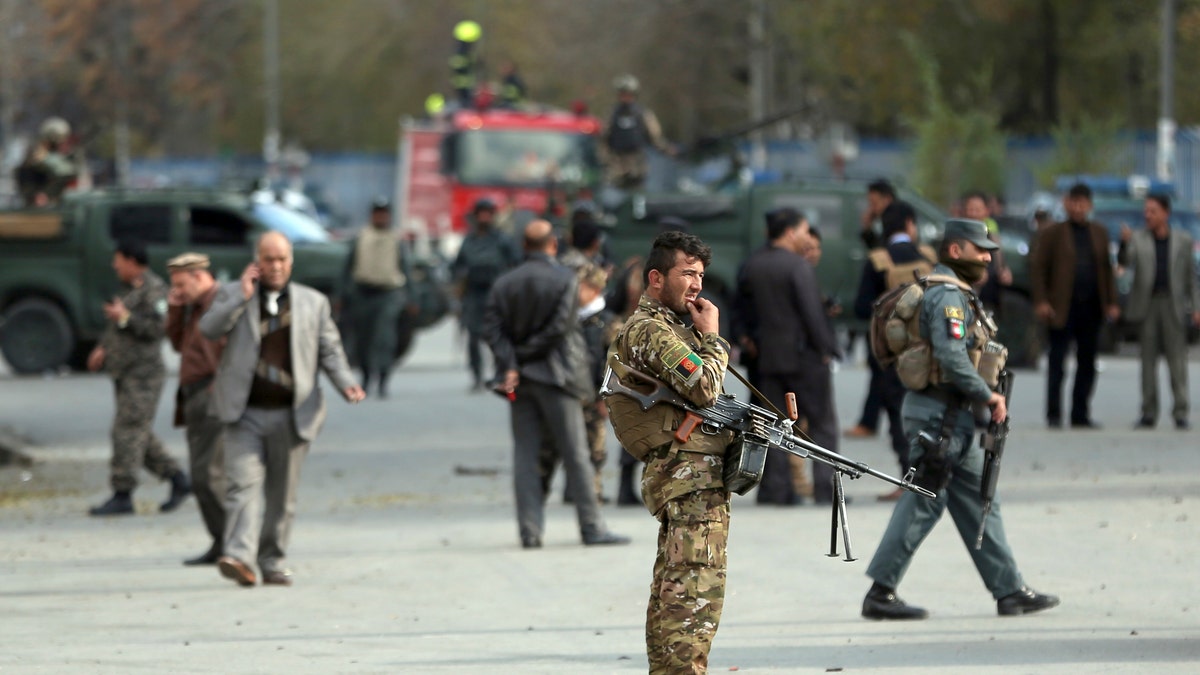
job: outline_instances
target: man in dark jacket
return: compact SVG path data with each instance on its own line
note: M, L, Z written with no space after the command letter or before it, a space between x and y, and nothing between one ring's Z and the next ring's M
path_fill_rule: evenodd
M497 279L489 295L483 321L483 334L491 349L502 380L496 387L512 400L511 421L514 440L514 487L520 536L523 548L541 548L544 522L544 496L538 460L544 434L549 434L567 473L569 491L576 508L582 538L585 545L626 544L630 539L609 532L600 514L594 486L594 471L585 453L584 424L580 402L592 389L578 317L577 275L556 262L557 242L551 224L537 219L527 226L524 234L525 262Z
M911 205L902 201L894 201L882 213L883 237L887 243L886 248L879 248L871 251L863 269L854 308L856 317L860 319L870 319L875 301L886 292L914 279L913 271L927 276L932 268L936 254L930 250L920 251L917 245L916 213ZM901 409L905 391L893 365L882 369L868 348L868 361L871 365L873 379L877 377L881 404L888 416L892 447L898 458L902 475L909 467L909 443L902 426ZM899 489L878 498L882 501L893 501L899 499L904 490Z
M1030 260L1032 298L1036 317L1048 325L1050 340L1046 404L1047 423L1052 428L1062 427L1062 392L1065 356L1071 344L1075 342L1076 362L1070 417L1071 428L1092 429L1100 426L1090 418L1090 400L1095 384L1098 337L1105 320L1115 322L1120 315L1106 229L1101 225L1088 220L1092 206L1090 188L1082 183L1071 188L1064 200L1068 220L1049 226L1039 233Z
M784 409L786 392L795 392L800 416L808 420L809 434L814 442L836 452L838 445L837 419L832 388L831 361L841 356L835 336L827 319L812 266L801 254L809 240L809 224L798 212L788 207L769 212L766 220L770 245L754 253L744 266L738 284L740 312L758 355L757 370L763 396L779 409ZM798 504L786 453L773 450L768 455L765 474L757 495L757 503ZM832 501L832 470L824 464L814 463L814 497L819 504Z
M497 207L490 199L480 199L474 205L472 215L474 229L463 241L451 270L461 301L461 322L467 334L467 347L469 364L473 378L473 391L480 391L484 389L483 358L481 347L483 314L488 295L492 285L500 275L520 262L520 253L509 237L495 228Z

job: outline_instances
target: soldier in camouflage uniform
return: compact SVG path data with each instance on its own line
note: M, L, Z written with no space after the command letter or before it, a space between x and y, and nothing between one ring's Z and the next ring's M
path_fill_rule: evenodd
M161 353L161 342L164 336L167 288L162 279L147 269L148 260L144 246L137 242L120 242L114 255L113 267L121 283L121 292L103 307L109 323L99 345L89 355L88 366L91 371L106 370L115 382L115 417L111 435L112 439L111 482L115 494L106 502L89 510L93 516L132 514L134 510L131 494L137 484L137 471L140 466L172 484L170 496L159 508L165 513L174 510L190 493L190 483L174 458L170 457L152 429L158 402L164 385L165 369Z
M1038 593L1025 586L1006 538L998 499L987 516L981 550L975 550L973 539L984 515L981 489L984 461L983 451L972 442L976 426L972 406L989 407L991 420L1001 424L1008 414L1005 398L993 390L980 371L997 374L1000 367L988 368L985 345L996 333L991 319L980 315L980 303L969 288L982 279L996 245L988 238L986 225L980 221L953 219L947 222L938 261L931 273L956 282L930 285L924 296L919 319L921 337L931 348L927 369L907 370L907 363L925 363L900 357L898 371L908 390L902 404L903 426L911 444L911 457L917 472L916 483L937 493L936 499L928 499L907 491L899 498L882 540L866 572L874 582L863 602L862 616L877 620L907 620L927 618L927 610L906 604L895 592L919 546L947 509L969 551L980 576L996 600L999 615L1022 615L1059 605L1058 597ZM909 384L922 382L927 371L929 384L917 390ZM918 435L937 440L932 450Z
M614 429L624 448L647 463L642 482L643 501L661 523L647 615L646 636L650 673L704 673L723 606L730 496L723 483L723 454L732 437L728 432L715 435L692 433L683 443L673 436L684 414L679 408L660 404L645 412L629 397L617 395L605 399ZM623 374L631 367L661 380L682 396L701 407L712 405L721 391L730 345L718 334L719 318L717 307L699 296L705 269L711 258L711 249L694 235L667 231L656 237L643 274L646 289L636 309L614 341L607 363L627 386L642 389L643 385Z

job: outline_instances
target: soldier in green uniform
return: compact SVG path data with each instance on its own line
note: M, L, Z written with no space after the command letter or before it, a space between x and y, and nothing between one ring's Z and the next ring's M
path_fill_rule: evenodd
M647 616L646 637L650 673L706 673L709 652L723 608L730 498L723 482L723 454L732 437L727 433L715 435L694 432L682 443L673 434L685 415L681 409L660 404L645 412L630 398L617 395L606 398L611 421L622 446L646 464L642 485L643 502L661 524ZM630 367L657 378L700 407L712 405L721 392L730 345L718 334L719 318L717 306L699 296L712 250L694 235L671 231L660 234L655 240L643 274L645 290L634 313L614 340L607 362L627 386L644 390L644 385L622 374Z
M902 405L903 426L910 442L917 483L938 493L932 500L906 492L897 503L888 526L866 573L875 581L863 602L862 615L870 619L925 619L927 610L904 603L895 593L918 547L948 509L979 573L997 603L999 615L1020 615L1058 606L1059 598L1036 592L1026 587L1007 543L998 499L992 503L980 551L973 546L983 513L981 487L984 459L982 450L972 442L975 429L973 407L989 407L991 419L999 424L1008 416L1005 400L987 379L999 374L1003 350L994 340L995 326L969 288L981 280L997 245L988 238L986 225L978 221L955 219L946 222L943 242L932 274L945 277L947 282L928 286L919 313L920 340L909 354L931 353L921 369L911 366L919 360L900 357L897 370L908 391Z
M103 308L109 323L99 345L89 355L88 366L91 371L106 370L113 379L115 390L115 417L112 430L111 484L115 493L108 501L89 510L92 516L132 514L134 510L131 494L137 484L137 469L142 465L151 473L172 483L170 496L159 508L164 512L174 511L190 492L190 483L175 459L170 456L152 429L158 402L164 385L165 368L161 352L161 343L165 333L165 316L167 309L167 288L163 280L147 269L148 260L144 246L137 242L120 242L114 255L113 267L121 283L121 292Z

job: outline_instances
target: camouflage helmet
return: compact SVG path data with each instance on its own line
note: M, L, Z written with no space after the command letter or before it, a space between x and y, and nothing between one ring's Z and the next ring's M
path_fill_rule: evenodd
M70 134L70 126L67 121L59 117L51 117L42 122L39 129L39 135L42 140L55 143L61 143L65 141Z
M636 77L630 74L624 74L617 76L614 80L614 88L619 92L623 92L636 93L639 88L639 83Z

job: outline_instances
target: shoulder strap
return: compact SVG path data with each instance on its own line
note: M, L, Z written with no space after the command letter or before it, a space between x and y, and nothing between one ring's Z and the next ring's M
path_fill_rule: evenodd
M974 295L972 287L956 277L947 275L936 274L932 274L922 278L926 286L939 283L951 284L970 295Z

